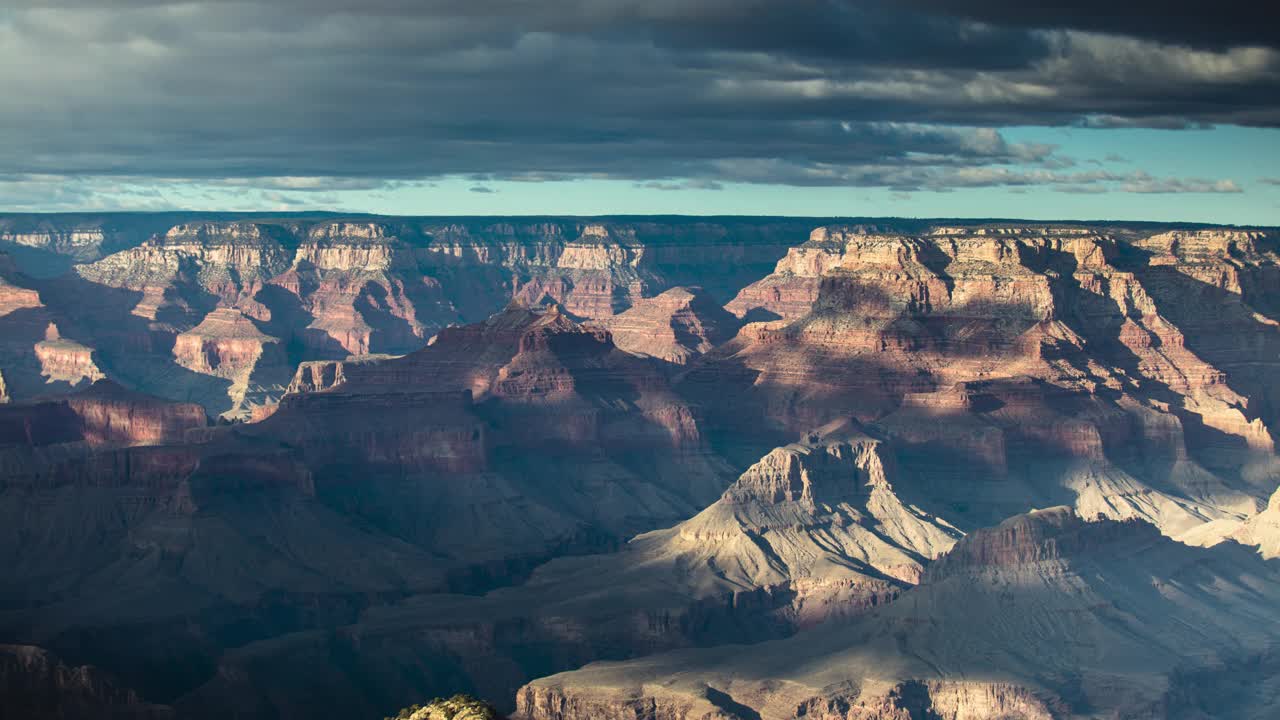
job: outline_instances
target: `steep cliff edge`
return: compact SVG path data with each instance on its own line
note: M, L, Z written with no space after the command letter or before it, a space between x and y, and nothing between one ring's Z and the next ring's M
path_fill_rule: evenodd
M91 262L111 253L138 245L158 233L162 234L173 225L189 221L193 213L63 213L48 215L22 213L0 216L0 249L17 256L26 272L35 276L46 277L66 272L74 263Z
M191 431L207 427L208 420L202 407L193 403L176 403L128 390L109 380L100 380L85 390L66 397L64 401L80 419L85 441L94 446L176 445L186 441Z
M183 443L190 431L205 427L208 421L201 407L194 404L174 403L128 390L109 380L99 380L89 387L58 399L26 404L13 404L3 410L4 430L0 431L0 446L13 445L39 446L52 444L84 442L93 447L126 447Z

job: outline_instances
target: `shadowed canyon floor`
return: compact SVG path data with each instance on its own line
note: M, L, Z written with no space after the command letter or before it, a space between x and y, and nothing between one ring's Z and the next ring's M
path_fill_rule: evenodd
M1263 717L1280 696L1274 652L1280 542L1280 469L1273 435L1280 420L1280 234L1268 229L1141 225L709 218L460 219L176 214L0 217L0 436L0 677L4 705L41 717L380 717L433 697L468 691L525 720L868 718Z

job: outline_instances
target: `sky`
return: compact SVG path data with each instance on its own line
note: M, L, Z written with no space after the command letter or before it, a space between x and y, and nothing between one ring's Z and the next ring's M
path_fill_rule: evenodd
M1219 0L1209 15L1199 1L844 0L7 0L0 19L0 211L157 210L328 210L398 214L728 214L1158 220L1280 225L1280 34L1268 3Z

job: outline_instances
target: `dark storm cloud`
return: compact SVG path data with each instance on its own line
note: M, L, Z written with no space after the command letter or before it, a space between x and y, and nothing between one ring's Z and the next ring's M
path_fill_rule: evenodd
M1004 27L1045 28L1064 28L1135 36L1198 47L1220 48L1243 45L1280 46L1280 33L1276 30L1280 15L1274 3L1254 0L1219 0L1215 2L1200 0L1083 0L1032 2L1021 0L905 0L905 5L946 14L959 18L974 19Z
M368 188L383 182L456 175L522 180L593 177L709 187L727 181L938 189L947 183L1053 181L1072 161L1050 146L1008 142L997 128L1012 125L1191 127L1215 122L1280 127L1280 53L1265 48L1228 46L1194 49L1130 37L1070 32L1011 16L997 19L993 4L975 4L959 18L931 6L813 0L570 0L555 2L345 0L51 2L13 4L0 18L0 173L178 178L258 185L282 193Z

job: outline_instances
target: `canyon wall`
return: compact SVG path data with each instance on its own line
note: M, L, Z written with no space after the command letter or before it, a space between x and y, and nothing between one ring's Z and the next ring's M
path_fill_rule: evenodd
M289 217L271 219L190 214L141 217L51 217L38 220L0 216L0 249L11 249L23 270L37 276L45 314L57 321L63 345L40 348L46 378L71 381L70 350L102 355L110 370L83 371L88 382L104 374L133 387L174 399L200 401L212 414L243 420L281 397L298 362L412 352L449 324L481 321L513 300L529 305L554 302L576 319L606 319L693 277L722 302L760 275L809 230L810 222L795 220L488 220ZM61 273L49 274L49 257L64 262ZM22 384L9 392L29 397L34 393Z

